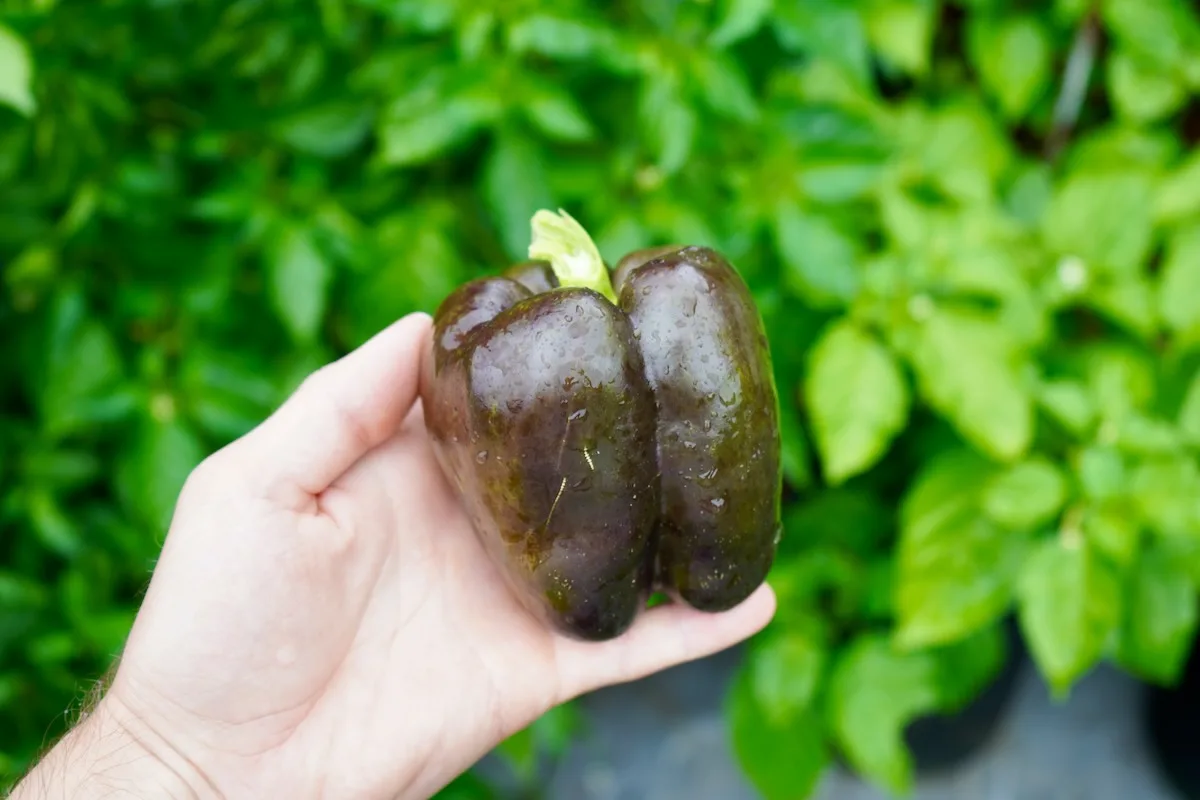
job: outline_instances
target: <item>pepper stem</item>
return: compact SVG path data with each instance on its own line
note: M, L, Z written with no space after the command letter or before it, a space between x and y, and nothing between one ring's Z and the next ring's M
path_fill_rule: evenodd
M539 210L533 215L531 223L532 238L528 253L531 259L548 261L561 286L586 288L594 290L616 305L617 300L607 268L593 240L584 228L566 212L560 209L557 214L547 210Z

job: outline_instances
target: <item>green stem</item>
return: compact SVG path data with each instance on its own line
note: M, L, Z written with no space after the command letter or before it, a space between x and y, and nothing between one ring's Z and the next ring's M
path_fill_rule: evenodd
M607 268L594 242L584 228L566 212L560 209L557 214L546 210L539 210L531 217L532 239L529 249L529 258L548 261L561 286L586 288L594 290L616 305L617 300Z

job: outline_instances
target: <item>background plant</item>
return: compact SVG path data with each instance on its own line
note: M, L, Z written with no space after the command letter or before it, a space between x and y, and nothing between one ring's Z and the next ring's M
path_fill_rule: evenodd
M1156 683L1173 680L1194 639L1200 566L1200 380L1200 158L1197 154L1200 18L1185 0L1014 2L914 0L646 0L642 2L387 0L0 0L0 707L0 776L14 777L62 722L63 712L119 649L184 477L203 455L254 426L311 370L412 309L432 310L455 284L523 256L533 209L564 206L593 230L606 257L667 240L714 245L728 254L754 288L769 328L786 418L787 533L773 579L782 601L777 621L753 643L728 700L731 738L748 775L768 798L804 795L836 753L871 780L899 792L913 780L902 731L913 718L959 709L993 679L1005 658L1004 620L1013 612L1038 667L1059 696L1102 658ZM523 773L570 734L569 713L542 722L503 748ZM446 795L475 798L490 790L466 777Z

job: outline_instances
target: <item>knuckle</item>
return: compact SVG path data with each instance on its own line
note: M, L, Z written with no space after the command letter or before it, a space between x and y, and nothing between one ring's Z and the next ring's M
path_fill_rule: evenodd
M342 403L332 402L333 413L336 417L336 424L356 449L364 451L374 446L382 437L381 425L360 410Z
M190 497L207 494L215 489L219 484L223 476L228 473L228 463L230 459L228 446L210 454L200 461L191 471L185 480L180 493L181 497Z
M385 424L386 420L371 414L361 406L347 399L344 393L338 391L337 361L319 368L304 378L296 392L297 396L303 395L302 402L324 410L330 417L336 429L354 446L363 450L371 448L386 436Z
M325 364L311 372L302 379L293 393L293 395L299 395L301 394L308 395L312 394L317 395L323 394L322 385L326 383L331 373L334 363Z

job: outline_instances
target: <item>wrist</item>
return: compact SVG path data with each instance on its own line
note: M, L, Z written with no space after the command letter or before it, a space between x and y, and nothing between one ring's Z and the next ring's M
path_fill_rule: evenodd
M151 730L118 703L105 699L100 701L92 712L62 738L18 785L10 800L40 800L53 797L69 797L73 800L90 800L94 798L210 798L219 796L199 771Z

